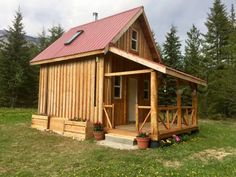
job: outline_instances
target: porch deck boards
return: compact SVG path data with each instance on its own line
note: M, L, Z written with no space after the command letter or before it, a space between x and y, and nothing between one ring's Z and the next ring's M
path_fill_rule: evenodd
M167 129L161 124L158 125L159 133L159 139L161 139L169 137L173 135L174 134L189 133L192 131L198 130L198 126L187 126L183 124L181 129L176 126L178 125L174 125L170 128L172 129ZM136 137L138 132L137 131L134 123L129 123L131 124L124 125L120 125L115 127L115 129L107 129L108 134L109 133L113 133L115 134L129 136ZM150 122L147 122L144 126L142 130L142 132L145 132L150 133Z

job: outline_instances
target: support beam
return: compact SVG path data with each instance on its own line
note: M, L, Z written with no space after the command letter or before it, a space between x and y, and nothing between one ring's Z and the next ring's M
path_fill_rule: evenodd
M182 126L182 117L181 102L181 98L182 90L180 90L180 81L178 78L176 81L177 85L176 89L177 89L176 93L177 97L177 108L178 112L177 119L177 124L178 128L181 128Z
M116 76L131 75L142 74L149 73L153 71L152 69L144 69L142 70L127 71L119 72L109 73L105 73L106 78L107 77Z
M102 123L103 121L103 101L104 85L104 57L99 57L98 64L99 72L97 77L99 78L98 89L98 106L97 104L98 110L98 121Z
M158 140L159 135L158 126L158 86L157 73L156 71L152 71L150 76L151 76L151 107L151 139L154 140Z
M197 106L198 102L197 97L197 84L195 84L193 85L192 98L192 106L194 111L193 114L193 120L192 121L193 125L196 125L194 126L198 125L197 112Z
M137 103L135 107L136 109L136 130L139 131L139 112L138 105Z

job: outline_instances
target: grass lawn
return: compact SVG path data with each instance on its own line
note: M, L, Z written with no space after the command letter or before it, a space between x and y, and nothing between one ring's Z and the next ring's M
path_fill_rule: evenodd
M135 176L182 176L217 176L221 177L230 176L236 176L236 121L222 121L200 120L200 133L195 137L187 142L169 147L156 149L140 150L129 151L125 150L117 150L96 145L93 140L81 142L48 132L43 132L30 128L31 115L34 109L0 109L0 176L23 176L27 177L34 176L63 176L67 177L72 176L79 176L90 177L105 176L109 177L116 176L126 176L130 177Z

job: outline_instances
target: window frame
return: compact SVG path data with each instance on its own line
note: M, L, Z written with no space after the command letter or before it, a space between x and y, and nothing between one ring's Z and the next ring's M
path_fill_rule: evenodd
M144 95L143 96L144 100L150 100L150 81L146 79L144 81L143 93ZM148 88L145 88L145 81L147 84ZM145 98L145 92L147 92L147 96L149 97Z
M114 83L113 88L114 94L113 95L114 99L122 99L122 76L116 76L114 78ZM119 88L120 92L119 90L119 96L118 98L115 94L115 89L118 88ZM115 80L117 77L121 78L120 79L119 85L116 85Z
M131 50L137 52L138 52L138 51L139 45L138 47L139 34L138 30L137 30L133 28L131 30ZM133 48L132 44L133 40L136 44L136 49ZM136 35L137 39L134 39L133 36L133 32L136 32Z

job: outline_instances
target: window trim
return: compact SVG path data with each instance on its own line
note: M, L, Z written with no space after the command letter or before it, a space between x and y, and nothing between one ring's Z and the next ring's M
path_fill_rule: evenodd
M115 76L114 79L114 83L113 88L114 94L113 95L114 99L122 99L122 76ZM115 88L119 88L120 89L119 96L120 97L116 97L115 94ZM120 82L119 85L115 85L115 78L118 77L120 78Z
M137 52L138 52L138 48L139 48L138 44L139 38L139 34L138 30L137 30L133 28L131 30L131 50ZM132 33L133 35L133 31L137 33L137 39L134 39ZM135 41L136 43L136 48L135 50L132 46L132 42Z
M150 100L150 81L146 79L144 81L144 88L143 89L144 93L143 91L144 95L143 97L144 99L145 100ZM147 83L148 87L149 88L145 88L145 81ZM149 93L146 95L149 97L145 98L145 92Z

